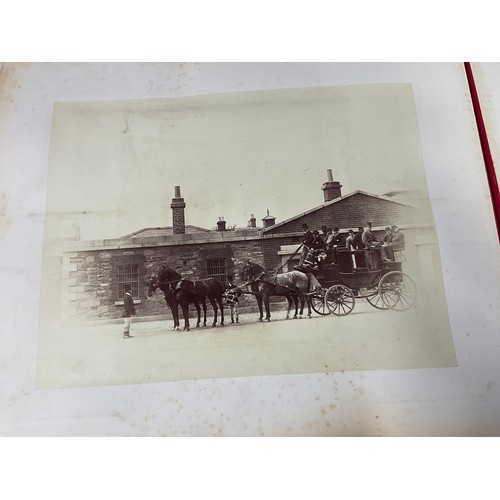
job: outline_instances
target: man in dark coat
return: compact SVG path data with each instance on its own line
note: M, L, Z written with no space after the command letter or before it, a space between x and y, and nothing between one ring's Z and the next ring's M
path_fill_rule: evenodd
M360 268L361 267L365 267L366 263L364 253L359 251L364 249L364 245L362 241L362 235L364 231L364 227L358 227L358 232L354 234L352 241L353 250L355 250L358 252L355 252L356 267Z
M123 338L128 339L134 337L130 333L130 325L133 317L136 313L133 299L131 293L131 284L125 284L124 287L125 292L124 301L124 306L125 308L123 316L124 316L124 323Z
M312 248L312 244L315 238L313 232L309 229L307 224L303 222L302 227L304 232L302 238L302 244L303 248L299 262L299 266L303 264L306 258L308 253Z
M381 257L384 262L388 262L391 260L386 257L385 247L383 247L381 242L378 239L372 229L372 222L368 220L367 226L362 235L362 241L365 247L365 248L376 249L380 249ZM372 262L372 267L376 269L377 265L376 262Z
M330 258L330 260L336 263L336 248L342 245L342 239L339 232L339 228L335 227L333 230L333 233L329 234L326 244L327 244L328 251Z
M314 230L312 234L313 234L313 238L310 244L309 249L302 263L302 267L308 270L314 271L318 271L318 256L325 248L325 243L317 230Z

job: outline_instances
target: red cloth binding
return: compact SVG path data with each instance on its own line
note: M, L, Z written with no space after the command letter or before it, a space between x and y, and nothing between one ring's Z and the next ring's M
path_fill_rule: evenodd
M489 145L486 129L483 118L479 99L470 62L465 62L464 64L477 125L485 165L490 191L497 230L497 234L500 242L500 193L497 179L494 164Z

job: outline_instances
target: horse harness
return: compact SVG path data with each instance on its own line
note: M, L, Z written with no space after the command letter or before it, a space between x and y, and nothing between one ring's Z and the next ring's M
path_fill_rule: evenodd
M240 286L245 286L250 283L256 282L265 283L274 286L279 287L290 290L293 293L298 295L298 290L286 285L281 285L276 283L278 274L278 270L272 274L274 274L274 282L270 282L262 279L266 273L265 271L256 276L250 281ZM307 293L309 293L311 279L309 273L305 273L308 281L307 286Z

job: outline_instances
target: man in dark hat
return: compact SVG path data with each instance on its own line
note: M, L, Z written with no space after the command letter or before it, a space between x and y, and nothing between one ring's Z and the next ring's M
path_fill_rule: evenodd
M340 235L339 228L334 226L333 232L328 236L327 242L328 252L331 260L336 264L336 256L335 249L342 245L342 239Z
M134 337L130 333L130 327L132 318L136 313L133 299L131 293L131 284L125 284L124 287L125 294L124 297L124 304L125 308L123 316L124 316L124 323L123 338L128 339Z
M365 267L366 263L364 253L360 250L364 250L364 245L362 241L362 237L364 230L363 226L358 227L358 232L354 234L352 241L353 250L356 250L355 255L356 267Z
M317 271L318 269L318 262L317 258L321 251L325 249L325 244L323 240L320 235L318 230L314 230L312 233L314 238L310 244L308 252L307 252L304 260L302 266L308 270Z
M299 266L302 266L306 259L308 253L312 248L312 244L314 240L314 235L312 231L308 227L308 223L303 223L302 228L304 232L302 238L302 251L301 256L299 262Z
M367 221L367 227L364 231L362 235L362 241L366 249L367 248L381 249L381 256L383 261L386 262L390 261L386 255L385 249L372 230L372 221ZM376 267L375 263L371 264Z

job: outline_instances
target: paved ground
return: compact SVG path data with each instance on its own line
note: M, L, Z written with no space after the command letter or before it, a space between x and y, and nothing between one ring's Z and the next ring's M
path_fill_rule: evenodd
M285 320L285 311L274 312L271 323L258 323L256 313L240 315L240 324L213 328L194 328L189 332L171 332L172 321L135 322L131 330L134 338L127 340L122 339L122 326L118 324L72 327L53 326L40 331L37 370L37 388L92 386L204 378L301 373L311 373L347 370L422 368L441 366L454 366L456 362L451 337L428 309L418 308L402 313L377 310L360 300L351 314L344 317L314 315L311 319Z

